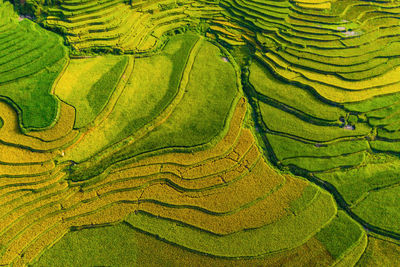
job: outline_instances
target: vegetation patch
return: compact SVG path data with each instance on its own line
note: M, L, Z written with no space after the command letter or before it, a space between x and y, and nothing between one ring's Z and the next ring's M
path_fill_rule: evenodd
M399 200L398 196L400 188L399 186L394 186L392 187L384 188L380 190L376 190L369 192L367 196L355 206L353 208L354 212L367 221L374 225L375 225L396 231L399 227Z
M225 125L226 119L229 114L235 98L238 93L234 70L232 65L221 60L215 61L221 57L220 50L216 47L209 43L204 43L195 57L195 61L192 68L189 70L189 78L188 83L185 88L185 93L182 99L173 112L168 118L166 122L149 134L147 138L142 140L129 149L137 153L154 150L167 147L190 147L210 142L213 137L218 133L222 131ZM209 99L213 99L212 103Z
M316 235L317 239L321 241L327 248L333 258L338 259L342 257L346 251L350 249L357 244L365 234L362 228L356 223L347 215L343 212L339 211L336 217L325 227Z
M81 128L93 121L98 114L107 103L110 96L113 92L127 64L127 57L118 57L106 56L104 57L97 57L81 59L72 59L64 73L59 81L55 90L55 94L62 100L75 107L76 113L75 128Z
M303 228L299 231L298 225L305 224L310 215L315 218L310 212L316 212L315 208L323 203L329 205L329 200L324 198L328 195L321 195L321 202L318 201L308 207L301 216L289 217L276 224L265 226L261 228L229 235L222 238L211 234L187 227L183 227L177 222L159 219L142 213L130 216L126 221L134 227L158 236L163 239L170 242L179 244L190 249L208 254L228 257L253 256L265 254L280 250L280 249L292 247L301 242L299 238L305 238L313 232L312 230ZM315 225L319 225L331 217L330 213L319 213L318 219L311 222ZM290 240L283 242L282 235L290 236ZM272 235L276 241L271 243L271 239L265 238ZM243 240L246 240L245 245L243 247ZM220 239L229 239L223 242Z
M51 89L54 82L66 63L68 54L67 49L63 44L62 38L51 32L46 31L31 21L26 19L19 21L18 16L13 10L13 6L8 2L0 1L0 8L1 15L0 22L0 27L3 29L0 38L0 97L16 108L20 114L19 119L19 124L24 130L48 128L54 124L57 119L59 107L59 103L55 96L51 94Z
M400 252L400 245L394 242L373 237L368 237L368 245L365 252L356 266L365 266L377 264L391 265L392 264L400 264L399 259L397 256Z
M367 165L341 172L342 171L331 172L323 174L318 174L317 177L334 185L346 201L350 204L356 203L358 199L359 199L370 191L377 190L382 187L383 188L399 182L397 162L392 162L388 161L383 163L373 162Z
M137 257L137 241L134 235L127 236L132 230L125 224L116 224L118 225L89 229L91 228L84 229L77 231L72 231L67 234L58 242L44 253L40 258L41 259L31 266L65 266L102 265L125 266L135 262Z
M178 36L168 42L163 53L155 56L135 59L132 73L126 73L128 81L111 112L105 119L103 123L94 129L72 150L66 154L65 159L72 159L75 161L80 161L91 156L105 148L132 135L154 119L169 105L178 92L178 89L184 69L192 48L198 37L191 35L186 36ZM92 145L95 141L96 146Z
M399 237L399 196L400 86L399 1L265 1L257 0L185 1L110 1L78 0L5 2L0 0L0 174L0 266L59 265L258 265L350 266L373 264L378 260L387 265L395 265Z

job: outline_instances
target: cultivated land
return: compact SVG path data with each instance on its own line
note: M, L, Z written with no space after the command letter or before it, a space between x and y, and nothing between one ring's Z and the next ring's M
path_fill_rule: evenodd
M0 0L0 266L310 266L398 266L400 257L400 44L400 1L310 0L277 1L255 0L188 1L176 0L136 1L112 0L65 0L42 3L32 0L16 5Z

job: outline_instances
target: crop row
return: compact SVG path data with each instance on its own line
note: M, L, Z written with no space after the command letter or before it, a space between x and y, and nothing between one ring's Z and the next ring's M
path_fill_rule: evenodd
M74 48L80 50L85 50L95 48L117 47L127 51L131 51L141 52L150 51L158 47L160 38L166 33L183 28L193 23L190 17L191 12L202 13L197 5L191 6L192 2L179 3L167 0L169 1L160 1L154 4L146 4L136 5L132 7L119 1L107 1L99 3L86 2L79 5L73 4L71 7L68 2L61 2L59 9L52 9L52 15L47 18L47 23L52 26L65 28L67 32L67 38ZM68 11L72 6L75 10L73 11ZM161 8L165 6L169 8Z
M2 99L7 101L11 104L16 106L21 115L20 122L20 126L26 129L43 129L48 128L54 124L57 118L59 104L57 100L50 95L52 83L61 71L66 62L67 50L62 44L62 39L54 33L47 32L32 22L26 19L19 21L17 15L10 4L0 2L0 8L2 11L2 17L0 21L0 25L2 29L0 36L0 82ZM40 98L40 103L35 100ZM30 94L31 98L25 96ZM20 89L15 90L16 86ZM52 53L48 53L51 49Z
M229 9L227 16L246 24L257 32L256 38L252 43L256 49L255 58L248 69L247 91L256 114L258 129L268 150L266 154L281 168L290 170L319 183L333 192L342 205L348 207L360 221L387 231L394 236L398 236L398 203L393 197L398 191L397 154L400 150L399 81L399 2L352 2L346 3L332 2L325 11L295 2L283 8L277 6L273 8L259 1L234 0L221 2Z
M165 234L163 227L171 228L160 217L177 220L185 225L180 231L191 231L195 227L224 235L202 234L201 239L207 241L207 247L193 240L179 240L180 236L195 237L178 233L168 236L166 239L185 247L213 255L234 256L255 256L283 249L293 248L302 244L335 214L332 198L314 187L301 198L301 192L307 188L307 183L289 176L281 176L269 167L260 156L258 149L255 145L249 130L241 128L246 109L245 103L242 99L239 103L231 124L239 135L237 143L229 156L219 156L214 160L210 160L207 151L202 152L200 157L193 154L196 161L187 166L170 162L176 157L165 155L167 162L160 156L155 160L160 164L152 169L148 163L151 158L140 161L130 167L125 165L121 170L116 170L97 186L95 182L88 188L69 187L62 181L63 173L54 172L52 177L37 180L45 187L32 194L19 195L19 190L15 191L16 201L3 205L3 210L1 235L0 239L7 249L2 256L2 263L13 262L17 265L29 262L45 247L50 245L73 227L95 224L116 222L135 210L157 215L156 221L143 223L147 216L140 218L142 212L128 218L129 223L149 233ZM238 170L235 179L228 175L226 178L212 179L213 176L219 177L229 165ZM275 235L276 244L268 242L260 246L259 239L265 236ZM294 240L281 243L283 232L292 231ZM322 233L318 237L323 243L331 231L327 229L328 233ZM223 168L216 174L207 175L219 165ZM297 226L303 222L314 227L304 227L300 232ZM335 257L339 259L351 247L346 247ZM250 239L246 247L240 245L243 238ZM182 175L179 179L172 171L171 167ZM226 160L240 155L245 155L237 160ZM297 214L294 216L287 213L289 208ZM241 230L257 227L250 232ZM24 255L23 259L18 256L20 250ZM214 153L222 151L216 147ZM228 146L230 142L221 142ZM227 245L209 245L214 243ZM203 183L210 180L211 184ZM277 223L278 218L284 218ZM302 200L293 204L297 199ZM268 210L268 214L261 212ZM253 219L247 220L250 215ZM236 234L225 235L232 232ZM315 216L316 211L320 216Z
M0 139L5 148L19 153L26 159L5 157L0 166L4 174L0 182L0 222L1 264L24 265L38 258L43 251L70 231L91 225L114 224L126 218L129 224L150 234L158 235L179 246L212 255L231 257L254 257L284 250L292 250L312 240L318 240L336 263L361 243L364 232L360 229L352 236L349 231L356 224L350 219L338 212L330 195L305 181L291 176L277 173L265 160L250 129L245 129L247 104L240 95L239 68L231 57L227 60L221 59L222 50L204 39L191 35L182 35L168 41L163 52L148 58L118 57L97 77L86 78L101 81L104 75L119 77L118 83L105 83L113 92L95 99L86 97L90 105L105 103L85 127L75 130L77 114L85 110L82 105L74 104L74 108L68 105L73 93L90 95L90 89L73 91L79 82L71 81L71 88L65 88L65 103L61 102L57 123L51 129L23 134L19 129L17 112L9 105L0 105L0 112L3 124L0 130ZM94 72L97 62L106 61L107 57L71 60L62 75ZM346 240L340 248L332 249L328 241L339 232ZM139 87L150 91L150 97L133 101ZM68 84L61 77L51 91L60 94L60 86ZM110 121L123 123L127 118L126 114L131 114L133 120L125 123L126 130ZM183 226L176 229L169 226L173 222ZM96 143L103 145L93 150L89 150ZM139 109L146 102L149 110ZM165 90L161 90L159 84L166 84ZM153 68L157 61L161 68ZM80 75L82 80L91 75ZM242 240L249 240L244 247ZM136 80L139 75L144 80ZM184 128L186 135L181 136ZM173 229L169 233L164 229ZM287 233L292 237L289 241Z
M249 27L257 27L257 40L260 46L268 48L268 53L257 53L269 66L278 75L287 80L311 87L325 99L337 102L347 102L361 100L374 95L393 92L398 85L396 65L398 65L396 43L396 32L399 28L397 17L377 12L377 16L367 18L364 14L372 11L359 10L359 24L350 21L353 10L329 17L324 15L328 12L297 8L292 6L281 10L279 19L269 14L273 11L265 9L262 13L257 6L238 1L223 1L228 8L232 18L242 22L248 22ZM388 5L380 8L387 9L394 13L393 7ZM349 92L349 90L369 90L364 92ZM365 4L370 9L374 8L376 4ZM314 27L310 32L307 27ZM320 19L326 16L326 21ZM377 45L379 42L386 45ZM368 78L368 82L362 82Z
M17 115L9 105L0 106L4 123L0 131L0 138L5 147L41 153L41 163L27 156L26 162L5 158L0 164L0 171L5 176L2 199L11 196L12 201L3 203L0 243L4 245L2 263L24 264L36 258L42 251L71 230L95 224L113 224L125 219L134 228L197 252L224 257L253 257L298 247L313 239L321 242L335 263L353 264L367 245L363 229L336 207L330 195L305 181L279 174L266 163L251 132L243 127L246 103L238 97L239 80L249 74L248 84L244 83L257 119L256 130L264 142L269 157L280 167L333 186L349 208L367 222L396 233L398 217L394 216L392 207L398 204L392 197L399 193L395 176L372 172L369 166L394 167L397 161L384 154L394 162L390 166L372 151L398 152L400 122L397 117L399 76L398 41L398 2L356 2L345 5L339 1L293 1L223 0L218 4L162 1L129 5L120 1L62 1L58 7L51 10L46 24L64 29L68 41L76 50L106 49L118 51L145 52L161 48L166 33L191 25L209 27L207 35L230 47L249 43L257 50L248 72L242 75L233 59L203 39L188 35L169 40L159 55L146 58L123 57L104 75L117 78L104 83L113 93L92 98L102 84L98 83L85 95L87 103L74 102L78 119L81 113L89 119L78 126L80 133L61 124L77 123L63 103L59 123L46 133L15 134L18 128ZM0 75L26 65L18 57L26 47L17 45L13 52L13 37L22 38L13 27L1 26L12 32L0 36L0 46L4 47L5 56L0 58ZM77 68L99 62L105 58L76 60ZM387 225L373 215L380 212L393 217ZM79 81L65 91L65 102L75 101L70 96ZM388 208L382 211L373 203L382 198ZM28 66L41 66L34 59L36 53L33 48ZM384 191L376 187L376 177L384 177ZM65 77L74 72L75 60L65 71ZM98 107L92 114L85 112L85 106ZM12 177L18 177L22 183L9 183ZM67 83L62 80L54 92L62 92L61 85ZM138 91L150 95L136 98ZM56 127L66 135L59 138ZM6 65L6 58L14 60L11 65ZM207 20L207 25L198 25L200 20ZM339 236L340 245L331 242Z

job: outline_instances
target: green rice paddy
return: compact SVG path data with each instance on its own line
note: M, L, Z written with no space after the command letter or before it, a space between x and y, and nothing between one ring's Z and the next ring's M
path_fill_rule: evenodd
M110 0L10 1L0 0L0 266L398 266L400 257L400 31L400 1L312 0L277 1L255 0L188 1L178 0L134 1Z

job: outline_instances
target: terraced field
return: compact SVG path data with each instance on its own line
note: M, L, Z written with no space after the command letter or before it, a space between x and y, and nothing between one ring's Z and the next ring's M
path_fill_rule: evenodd
M400 257L400 115L400 1L311 0L275 1L248 0L182 1L61 0L57 3L29 1L16 4L0 1L0 266L378 266L398 266Z

